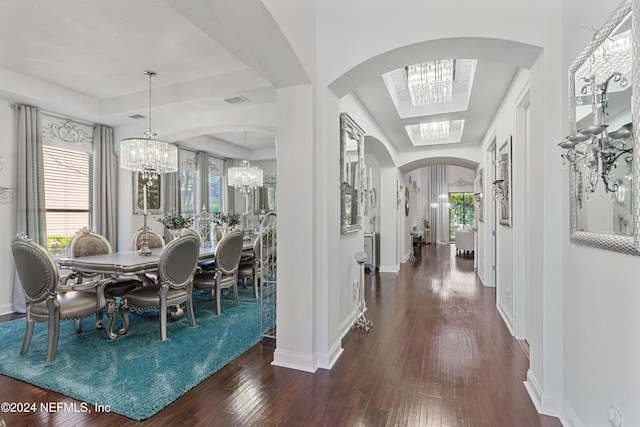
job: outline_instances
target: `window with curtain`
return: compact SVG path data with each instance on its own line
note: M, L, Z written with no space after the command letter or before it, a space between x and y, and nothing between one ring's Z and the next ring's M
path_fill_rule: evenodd
M185 149L179 149L179 177L180 199L180 214L187 214L194 215L198 210L197 200L198 180L196 153Z
M224 181L224 176L223 172L224 168L224 164L223 160L209 156L208 159L208 173L207 177L208 181L209 211L210 213L222 211L223 207Z
M54 256L62 256L66 254L66 249L71 238L82 227L92 228L93 172L92 127L74 122L66 119L59 119L43 115L43 167L45 190L45 217L47 233L47 244L49 252Z

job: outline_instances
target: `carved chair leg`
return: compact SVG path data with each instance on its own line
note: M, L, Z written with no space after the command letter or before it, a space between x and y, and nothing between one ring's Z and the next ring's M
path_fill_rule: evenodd
M215 290L216 304L216 314L219 315L221 314L221 294L220 283L217 283L216 286ZM213 294L213 289L212 292Z
M34 329L34 324L35 322L33 320L27 319L26 323L25 336L24 334L23 344L21 349L20 354L23 355L27 352L31 341Z
M234 282L233 287L232 285L233 289L236 306L239 306L240 304L238 288L237 282Z
M74 320L76 333L81 333L83 329L82 324L82 319L76 319Z
M162 341L166 341L166 334L167 312L167 301L166 301L168 290L168 286L167 288L165 284L160 290L159 294L160 302L159 313L160 333L160 337Z
M55 312L49 319L48 332L48 346L46 360L48 362L52 361L55 357L57 349L58 340L59 334L60 320L60 316L59 312Z

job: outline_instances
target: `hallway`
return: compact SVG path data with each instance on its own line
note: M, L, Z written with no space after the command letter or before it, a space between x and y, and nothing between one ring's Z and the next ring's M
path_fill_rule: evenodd
M453 245L421 246L422 253L415 264L403 263L399 276L366 274L367 318L373 321L373 329L364 337L350 332L343 341L344 352L331 371L319 370L313 374L271 366L273 347L269 340L259 344L150 419L139 423L112 413L0 414L8 425L195 425L210 426L249 425L278 426L406 426L453 427L553 427L562 425L557 419L538 415L523 385L529 363L518 342L510 336L495 307L495 291L482 286L473 269L473 259L456 256ZM0 375L0 400L28 402L74 402L71 399Z

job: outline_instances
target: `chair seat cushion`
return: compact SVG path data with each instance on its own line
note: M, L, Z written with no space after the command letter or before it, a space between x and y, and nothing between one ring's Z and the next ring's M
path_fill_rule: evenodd
M152 285L150 286L144 286L133 290L127 293L125 296L128 305L134 305L140 307L158 307L160 303L159 293L161 285ZM167 306L175 305L183 302L188 295L186 289L175 289L169 288L167 295Z
M195 275L193 279L193 287L200 289L211 289L215 288L216 284L216 272L206 272L204 273ZM235 281L235 277L231 276L223 275L221 282L221 288L229 287L233 285Z
M57 296L60 306L60 316L61 320L66 319L81 318L89 316L97 312L99 308L96 293L88 291L70 291ZM31 314L43 316L47 316L49 312L45 301L31 305Z
M248 263L250 264L241 264L238 269L238 277L242 278L247 277L252 277L254 272L254 267L253 263Z

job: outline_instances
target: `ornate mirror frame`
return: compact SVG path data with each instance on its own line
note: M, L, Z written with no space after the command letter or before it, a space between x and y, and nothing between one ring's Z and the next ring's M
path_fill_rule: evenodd
M634 197L632 202L633 222L633 235L629 236L583 231L577 230L578 201L577 197L582 185L578 180L573 165L570 170L570 240L574 243L634 255L640 255L640 194L640 177L638 165L640 158L640 146L637 129L640 123L640 88L638 76L640 75L639 58L637 0L625 0L595 35L571 65L569 71L569 122L572 135L577 133L576 113L576 93L575 74L584 63L591 58L596 49L607 39L615 28L629 16L631 20L632 89L631 100L631 117L633 132L633 178L632 189Z
M340 113L340 179L341 233L345 234L357 231L361 229L362 219L362 199L364 184L363 180L364 166L364 156L363 152L364 132L362 128L346 113Z

